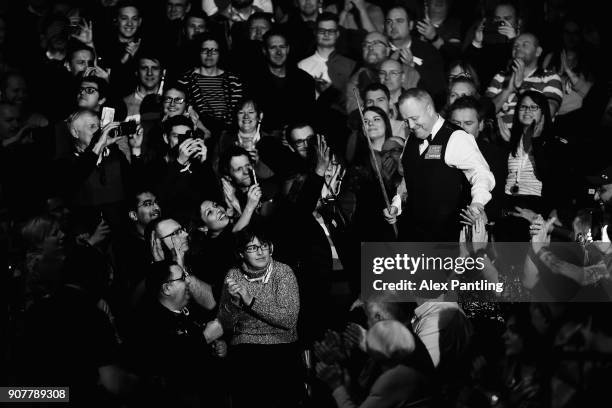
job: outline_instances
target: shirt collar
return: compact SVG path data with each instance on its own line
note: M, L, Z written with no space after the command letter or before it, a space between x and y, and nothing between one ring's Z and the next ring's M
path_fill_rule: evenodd
M431 133L432 140L433 140L438 132L441 128L444 122L444 120L438 113L438 117L432 128Z
M271 275L273 262L271 260L270 263L267 268L265 273L261 276L253 278L251 278L247 275L243 273L244 278L249 282L260 282L263 284L267 284L269 281Z

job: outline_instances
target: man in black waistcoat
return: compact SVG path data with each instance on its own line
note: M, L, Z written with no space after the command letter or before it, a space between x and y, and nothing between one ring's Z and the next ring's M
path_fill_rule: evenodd
M460 227L458 213L468 204L475 213L484 213L484 206L491 198L490 192L495 184L495 180L473 137L459 127L445 120L436 112L432 98L426 91L414 88L403 93L398 102L400 112L414 135L408 139L402 157L402 163L407 196L406 204L400 224L400 241L439 241L454 242L458 240ZM390 223L394 223L401 210L392 205L391 212L384 210L385 216ZM471 202L468 197L468 181L471 186ZM394 204L400 200L394 199Z

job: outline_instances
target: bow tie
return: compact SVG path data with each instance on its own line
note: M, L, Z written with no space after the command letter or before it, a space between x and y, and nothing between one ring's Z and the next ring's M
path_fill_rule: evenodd
M429 145L430 144L432 143L432 135L430 134L427 138L423 139L420 140L419 144L423 144L426 140L427 141Z

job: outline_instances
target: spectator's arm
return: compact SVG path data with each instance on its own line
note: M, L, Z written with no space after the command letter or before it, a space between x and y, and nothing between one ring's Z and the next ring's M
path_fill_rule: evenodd
M208 310L213 310L216 306L216 302L213 295L211 286L207 283L201 280L193 275L189 275L188 282L189 291L198 304Z
M514 92L514 86L511 79L509 80L507 86L503 87L504 80L504 76L499 73L495 75L495 76L486 91L486 96L491 99L495 107L495 112L499 112L502 110L503 106L509 99Z

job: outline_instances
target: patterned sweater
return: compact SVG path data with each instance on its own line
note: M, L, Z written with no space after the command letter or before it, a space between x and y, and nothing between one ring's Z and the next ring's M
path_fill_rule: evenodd
M223 288L221 297L218 317L226 333L232 333L231 344L273 344L290 343L297 340L297 332L296 328L299 309L299 294L297 280L290 267L282 263L272 260L270 275L266 284L261 281L249 282L239 268L232 268L225 277L245 282L250 294L256 298L251 311L243 307L227 292L227 284Z

